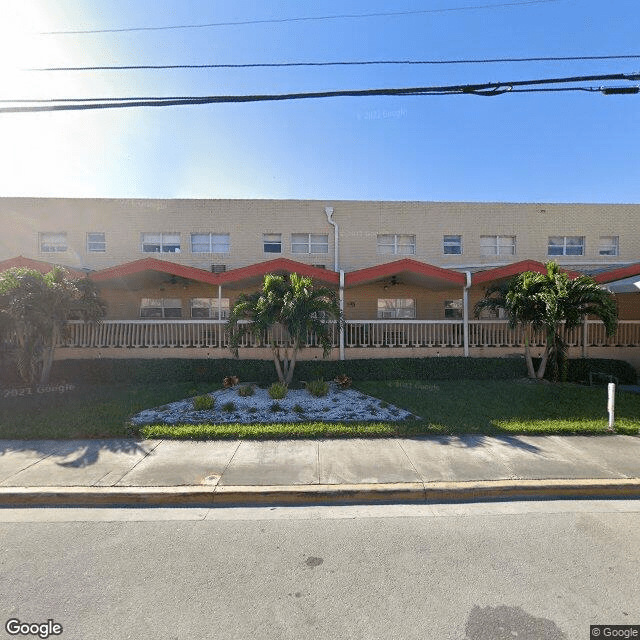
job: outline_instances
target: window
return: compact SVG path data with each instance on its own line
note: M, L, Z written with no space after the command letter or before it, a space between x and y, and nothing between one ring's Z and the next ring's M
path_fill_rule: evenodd
M480 247L482 256L509 255L515 255L516 251L515 242L515 236L480 236Z
M229 234L201 233L195 234L191 234L191 249L192 253L229 253L230 247L230 238Z
M381 319L387 318L404 319L412 319L416 317L415 299L378 299L377 317Z
M263 234L263 249L264 253L282 253L282 236L278 232L273 234Z
M445 319L463 319L463 299L457 299L455 300L444 300L444 313Z
M564 255L571 256L579 256L584 255L585 241L584 236L559 236L555 237L549 237L548 248L548 256L560 256Z
M604 256L619 256L619 236L601 236L600 238L599 255Z
M443 239L443 250L445 255L458 255L462 254L462 235L445 235Z
M144 298L141 300L140 313L140 318L182 318L181 299L156 299Z
M312 254L323 253L328 253L328 234L291 234L291 253L308 253Z
M180 233L142 233L142 252L161 253L180 253Z
M218 298L194 298L190 300L191 317L196 319L200 318L215 319L225 319L229 317L229 298L220 298L220 317L218 317Z
M377 253L382 254L407 255L415 255L416 244L415 235L387 234L377 235Z
M54 253L67 251L67 237L66 233L40 233L39 237L40 253Z
M87 235L87 252L106 252L106 246L105 233L101 232L88 232Z

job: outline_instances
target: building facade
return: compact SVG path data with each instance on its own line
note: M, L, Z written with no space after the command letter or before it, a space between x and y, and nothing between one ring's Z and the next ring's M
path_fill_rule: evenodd
M220 355L225 342L221 325L239 294L257 290L265 273L298 271L339 291L347 325L335 343L358 358L373 348L387 347L387 355L447 353L487 354L490 349L506 351L519 346L517 334L507 332L502 318L473 318L472 309L490 284L525 270L543 270L545 261L554 260L569 272L590 274L617 293L623 337L607 340L589 322L575 342L576 349L623 349L636 359L640 308L640 223L640 205L467 203L289 200L175 200L0 198L0 216L4 229L0 242L0 269L23 264L45 269L57 263L95 279L108 306L102 338L75 338L69 351L104 355L128 347L190 347L193 355ZM503 337L489 337L491 330Z

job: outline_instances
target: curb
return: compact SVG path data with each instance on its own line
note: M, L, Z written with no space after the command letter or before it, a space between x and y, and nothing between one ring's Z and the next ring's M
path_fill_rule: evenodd
M121 487L0 487L0 507L97 507L224 506L323 505L392 503L420 503L579 499L627 499L640 498L640 479L599 479L555 480L513 480L458 482L338 485L261 486L233 486Z

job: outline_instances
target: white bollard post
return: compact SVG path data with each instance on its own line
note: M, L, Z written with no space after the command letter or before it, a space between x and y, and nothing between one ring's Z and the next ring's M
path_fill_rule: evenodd
M615 400L615 383L608 383L608 407L609 421L608 430L612 432L614 429L614 422Z

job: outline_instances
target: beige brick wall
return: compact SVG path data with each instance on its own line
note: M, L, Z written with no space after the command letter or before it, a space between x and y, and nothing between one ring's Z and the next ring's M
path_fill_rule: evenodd
M414 258L434 265L452 267L504 264L524 259L547 260L548 236L585 236L585 255L580 257L557 257L560 264L629 263L640 260L640 205L467 203L252 200L148 200L102 199L0 198L0 217L4 230L0 242L0 261L19 255L73 266L100 269L151 256L205 269L215 262L235 268L278 257L278 253L263 253L262 233L282 233L283 256L311 264L323 264L333 269L333 227L328 224L324 210L326 206L334 207L334 219L340 226L340 267L347 271L395 260L403 256L378 254L376 237L380 234L408 234L416 237ZM142 232L172 232L181 234L181 253L149 254L141 251ZM230 233L230 250L228 254L193 254L190 249L190 233ZM291 253L291 233L327 234L329 242L329 253L312 255ZM516 236L516 255L482 257L480 250L480 235ZM41 254L37 235L42 232L67 232L68 250L62 253ZM620 237L620 255L615 257L598 256L600 237L612 235ZM87 252L87 232L104 232L107 244L106 253ZM462 235L463 255L444 255L443 235Z

